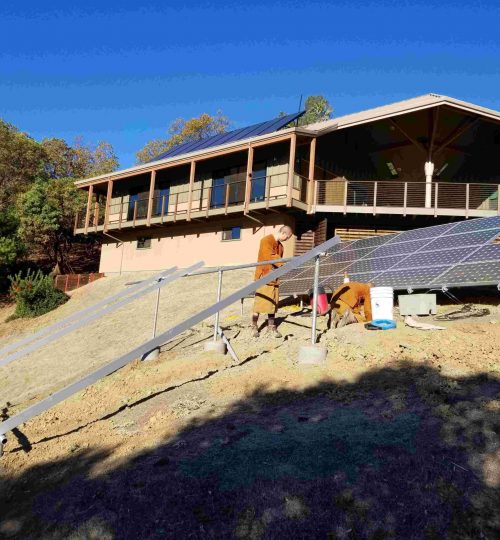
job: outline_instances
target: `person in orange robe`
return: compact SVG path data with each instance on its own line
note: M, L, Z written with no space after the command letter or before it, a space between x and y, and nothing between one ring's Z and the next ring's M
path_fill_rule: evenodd
M331 304L335 322L337 327L341 327L351 323L362 322L367 322L372 320L371 300L370 291L372 285L368 283L348 282L339 287L332 295Z
M251 325L253 337L259 337L258 322L259 314L268 314L268 333L277 338L282 337L276 327L275 319L279 298L279 280L274 280L256 289ZM292 236L293 232L289 226L283 225L276 233L265 236L260 242L257 262L283 258L283 247L282 242L286 241ZM283 263L271 264L257 266L255 272L255 281L267 275Z

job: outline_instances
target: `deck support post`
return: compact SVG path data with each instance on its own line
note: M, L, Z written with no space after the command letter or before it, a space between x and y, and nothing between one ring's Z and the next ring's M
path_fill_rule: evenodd
M290 145L289 164L288 171L287 194L287 207L292 207L293 189L293 183L295 168L295 160L296 148L297 136L294 132L290 139Z
M85 234L89 233L88 232L89 223L90 219L91 208L93 196L93 185L92 183L89 187L87 203L86 211L85 224Z
M189 183L188 198L187 221L191 221L191 215L193 195L193 189L195 177L196 167L196 161L192 160L190 166L190 174ZM200 203L201 201L201 195L200 196Z
M306 199L308 208L307 209L308 214L315 213L313 209L313 200L314 178L315 164L316 146L317 138L315 137L311 139L310 148L309 163L308 178L307 189L306 193L307 193Z
M112 197L113 184L113 180L108 180L107 194L106 199L105 209L104 224L104 232L108 231L109 220L110 208Z
M246 176L245 191L244 210L244 214L247 214L249 210L249 206L250 202L252 185L253 161L254 155L254 148L250 145L248 149L247 163Z
M148 228L151 224L151 221L153 206L154 195L155 189L156 174L156 170L152 170L151 173L149 193L148 201L147 216L147 224Z

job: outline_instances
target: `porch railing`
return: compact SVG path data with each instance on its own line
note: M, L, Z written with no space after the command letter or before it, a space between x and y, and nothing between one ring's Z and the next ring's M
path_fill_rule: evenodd
M153 223L163 222L167 217L173 217L174 222L178 218L186 218L188 214L198 214L203 211L207 217L211 210L223 210L226 215L231 207L244 205L246 196L246 180L222 184L195 188L190 192L187 188L181 191L175 191L171 190L169 194L163 194L152 198L151 219ZM143 225L148 219L149 197L144 197L134 200L123 200L111 203L108 210L108 223L117 227ZM285 172L266 176L256 176L251 179L250 186L249 204L258 203L264 203L267 208L273 200L286 199L288 173ZM90 233L99 226L104 225L105 209L105 203L95 204L91 211L88 229ZM75 229L85 228L86 211L77 214L75 221ZM299 192L295 198L300 198L305 190L301 188L303 182L302 178L295 178L294 183L294 190Z
M487 213L500 213L499 184L434 182L430 183L422 182L331 180L316 180L316 190L314 200L314 206L327 206L334 207L335 211L353 211L351 207L364 208L364 212L378 213L385 209L393 209L392 213L411 213L416 209L425 209L427 214L458 211L466 216L472 211L476 214L480 211Z

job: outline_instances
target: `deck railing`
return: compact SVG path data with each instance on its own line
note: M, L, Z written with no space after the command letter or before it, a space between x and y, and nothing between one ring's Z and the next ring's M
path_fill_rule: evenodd
M168 218L173 217L173 222L180 218L185 218L189 215L203 213L208 217L212 210L223 210L226 215L232 206L244 206L246 198L246 180L222 184L195 188L190 192L187 186L181 191L176 191L172 189L168 195L163 194L152 198L151 211L149 218L153 223L162 223ZM148 221L149 198L143 195L135 200L122 200L111 203L108 209L108 224L118 228L142 225ZM265 176L256 176L251 179L249 193L248 204L264 203L266 208L270 206L270 202L287 198L286 188L288 172ZM105 203L93 203L88 226L89 233L104 224L106 209ZM294 180L295 199L302 200L302 193L306 191L301 188L303 181L300 177ZM85 229L86 211L77 214L75 221L75 229Z
M324 206L333 207L334 211L352 212L364 207L364 212L383 213L382 209L392 209L391 213L411 214L416 209L426 209L426 213L436 215L446 213L452 215L453 211L457 211L457 215L468 215L471 211L476 214L480 211L491 213L500 213L499 184L434 182L430 183L422 182L375 181L339 180L316 180L316 188L314 206Z

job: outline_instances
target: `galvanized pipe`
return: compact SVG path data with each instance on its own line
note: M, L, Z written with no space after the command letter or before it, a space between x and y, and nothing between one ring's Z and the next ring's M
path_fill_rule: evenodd
M221 299L222 285L223 270L219 268L218 273L218 279L217 298L216 302L219 303ZM217 337L219 325L220 314L219 310L215 315L214 331L213 336L213 341L217 341Z
M160 285L157 290L156 300L154 316L152 338L156 338L157 325L157 321L159 308L160 294L161 290ZM159 282L162 281L160 277Z
M314 274L313 295L313 302L312 321L311 340L312 346L316 344L317 315L318 289L319 283L320 261L320 255L318 254L315 259L315 270Z

